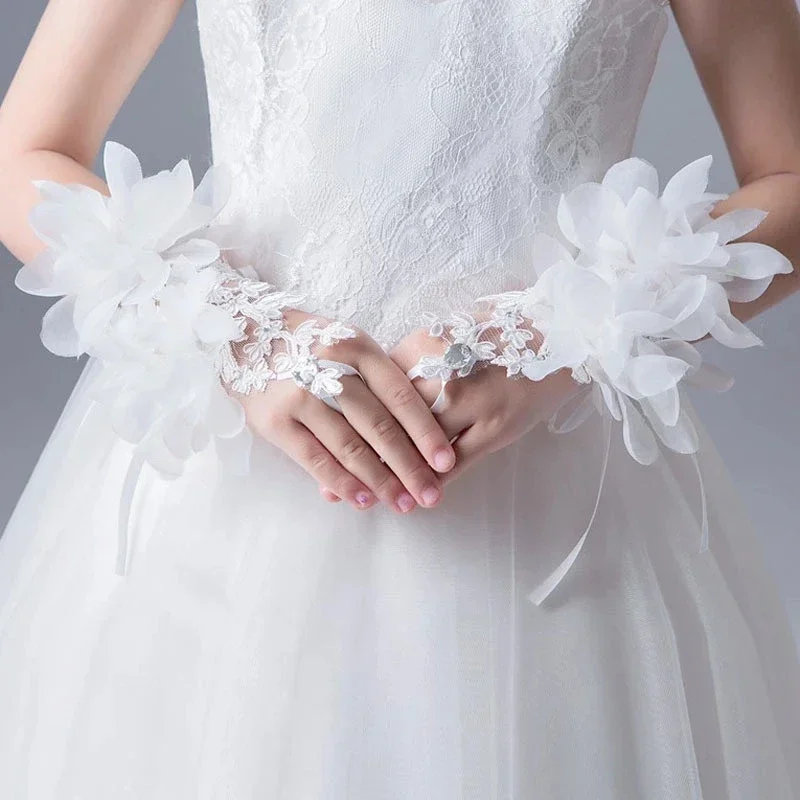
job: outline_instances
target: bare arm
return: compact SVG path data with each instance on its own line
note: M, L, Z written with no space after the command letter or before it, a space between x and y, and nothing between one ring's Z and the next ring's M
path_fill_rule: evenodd
M43 247L27 224L27 215L39 198L31 180L45 178L65 183L81 183L105 191L105 183L90 169L113 119L174 22L184 0L50 0L0 109L0 239L19 260L28 261Z
M800 289L800 15L794 0L671 0L675 17L720 126L741 188L715 207L714 216L741 207L757 207L769 212L767 219L751 234L744 238L773 246L785 254L795 266L793 274L777 276L763 296L751 303L731 305L737 317L745 321Z

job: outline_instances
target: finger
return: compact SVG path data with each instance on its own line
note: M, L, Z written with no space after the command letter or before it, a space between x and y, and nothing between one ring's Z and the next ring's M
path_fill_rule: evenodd
M319 483L327 487L339 497L347 501L357 509L365 509L374 504L375 497L363 484L342 466L316 437L300 422L292 421L284 426L276 442L286 453L312 476Z
M491 443L486 431L478 425L472 425L458 435L453 444L457 459L456 467L443 477L443 483L448 484L457 478L491 451Z
M332 492L326 487L320 486L320 492L324 499L326 499L328 502L335 503L341 502L341 498L337 495Z
M405 487L413 500L425 507L431 507L437 504L441 498L441 481L422 456L401 425L373 394L367 385L356 379L352 380L339 398L344 415L353 427L373 449ZM442 436L448 448L453 449L442 432ZM408 502L401 496L397 502Z
M429 406L399 366L383 354L368 354L362 361L362 373L371 391L402 427L419 452L432 468L439 472L446 472L455 465L455 455L446 435L430 410Z
M341 466L360 481L381 501L403 513L412 509L414 505L413 497L409 497L404 486L388 466L382 463L373 449L359 434L342 414L321 402L306 405L298 413L298 418L317 438L326 449L337 459ZM404 494L408 499L404 500Z

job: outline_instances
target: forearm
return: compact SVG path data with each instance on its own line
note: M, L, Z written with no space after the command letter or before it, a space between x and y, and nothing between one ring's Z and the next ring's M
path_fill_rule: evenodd
M759 208L770 213L754 232L742 237L742 241L757 241L771 246L783 253L794 264L794 271L790 274L777 275L762 296L748 303L731 303L731 309L737 318L745 322L794 293L800 290L800 174L784 173L766 176L746 183L738 190L715 206L712 216L717 216L737 208Z
M45 247L28 224L28 215L40 198L34 184L34 180L46 179L66 184L84 184L107 194L106 183L93 172L66 155L50 151L15 152L10 149L0 155L0 173L2 177L0 184L0 240L20 261L28 262Z

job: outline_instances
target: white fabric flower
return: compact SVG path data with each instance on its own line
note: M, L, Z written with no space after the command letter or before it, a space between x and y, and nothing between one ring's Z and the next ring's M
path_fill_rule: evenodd
M89 187L44 181L35 183L43 199L30 214L31 228L48 247L19 271L15 284L26 293L62 297L44 316L41 340L52 353L64 356L90 355L101 360L103 369L94 388L97 399L109 407L114 430L165 476L180 475L185 460L214 441L242 469L250 443L241 406L222 389L215 367L221 349L242 335L241 327L231 314L208 300L220 280L220 243L227 238L227 228L213 224L228 198L229 181L225 170L212 166L196 189L188 163L182 160L174 169L144 178L138 158L124 146L108 141L103 155L109 197Z
M764 211L742 208L712 219L710 211L723 196L706 193L711 156L680 169L659 194L659 179L653 166L635 157L613 165L600 183L582 183L560 199L557 218L563 242L541 234L534 243L533 258L538 280L529 290L480 298L493 305L496 322L509 346L491 362L506 367L509 375L520 373L535 381L561 369L570 369L577 381L594 384L573 420L584 419L593 406L622 422L626 448L640 463L651 463L658 455L657 439L671 449L685 454L697 451L697 434L680 405L680 384L684 381L719 390L727 389L732 381L704 363L690 342L709 335L730 347L750 347L762 341L731 314L730 301L745 302L761 296L775 275L793 271L788 258L765 244L733 241L754 230L766 216ZM514 338L515 314L537 328L545 337L540 349L525 355Z

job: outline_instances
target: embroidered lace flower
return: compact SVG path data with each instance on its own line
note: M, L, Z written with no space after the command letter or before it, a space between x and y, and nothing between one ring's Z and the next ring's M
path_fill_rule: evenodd
M277 291L265 282L232 271L227 279L218 283L209 296L209 301L227 312L240 325L241 337L225 344L219 353L218 368L222 381L234 391L243 394L264 390L269 382L289 379L338 410L335 398L344 390L340 378L345 375L358 375L357 370L347 364L319 358L314 351L317 345L330 346L357 334L354 330L337 321L323 323L314 317L302 322L292 331L287 325L284 316L284 309L298 306L303 300L302 296Z

